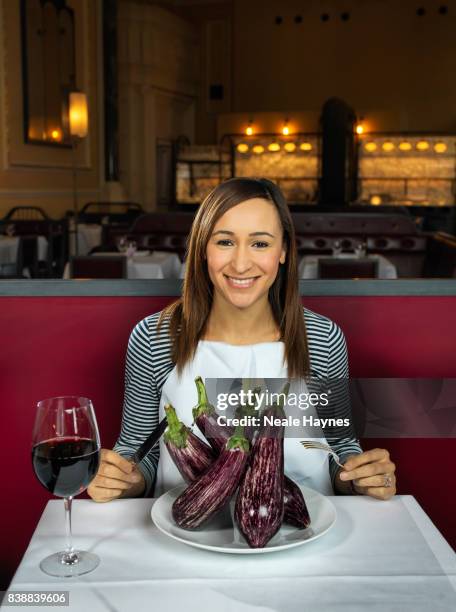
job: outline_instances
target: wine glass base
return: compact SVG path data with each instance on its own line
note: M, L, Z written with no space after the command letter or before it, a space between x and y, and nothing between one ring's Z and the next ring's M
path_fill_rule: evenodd
M52 576L69 578L70 577L79 576L91 572L99 565L100 561L99 557L92 553L84 551L74 551L77 556L77 561L73 563L65 563L63 560L66 551L60 551L62 552L55 553L47 557L41 561L40 566L41 570L45 573Z

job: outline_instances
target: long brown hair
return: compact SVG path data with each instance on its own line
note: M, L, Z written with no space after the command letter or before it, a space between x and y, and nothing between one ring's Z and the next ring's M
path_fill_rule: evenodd
M208 273L206 257L206 249L214 227L218 220L226 211L243 202L255 198L266 199L275 205L278 213L283 231L283 240L286 247L286 260L284 264L280 264L277 276L268 293L268 298L275 321L281 331L281 339L284 343L284 357L287 363L289 377L306 377L310 371L307 339L303 311L298 289L298 263L294 227L287 203L279 187L267 179L234 178L221 183L204 199L197 212L187 241L186 272L183 284L182 296L176 301L164 308L159 319L158 331L165 317L169 317L169 330L173 341L172 356L179 376L188 361L193 358L199 341L204 335L213 300L213 285Z

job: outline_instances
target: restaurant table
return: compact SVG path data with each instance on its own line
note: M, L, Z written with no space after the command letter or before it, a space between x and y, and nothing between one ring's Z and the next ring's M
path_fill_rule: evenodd
M19 241L19 237L15 236L10 237L1 235L0 238L0 264L12 264L16 263L18 253ZM37 239L38 261L45 261L47 256L48 242L45 236L38 235Z
M332 258L328 255L308 255L303 256L299 264L298 274L301 279L318 279L318 260ZM395 266L387 258L382 255L376 254L369 254L365 258L378 261L378 274L377 278L382 279L397 279L397 271ZM337 256L337 259L356 259L356 255L353 253L343 253Z
M78 255L88 255L93 248L101 245L102 239L102 225L98 224L92 224L78 223L78 229L77 233L78 241ZM70 232L70 252L75 253L74 234Z
M75 547L94 552L101 558L100 564L92 573L69 579L53 578L40 571L39 563L46 556L63 548L65 543L63 500L52 500L48 502L29 545L9 587L10 591L34 591L69 590L70 611L151 611L180 610L184 612L262 612L269 611L356 612L374 611L453 612L456 608L456 555L413 497L401 494L386 502L363 496L330 496L338 514L334 526L320 538L297 547L275 553L247 555L224 554L190 547L166 536L156 528L151 519L152 499L120 499L105 503L76 499L73 503L73 543Z
M101 252L93 253L91 257L101 256L99 257L122 256L127 257L127 279L155 279L178 278L181 270L181 262L178 253L162 251L154 251L152 252L138 252L129 257L127 253L113 252ZM70 271L68 263L65 268L63 278L70 279Z

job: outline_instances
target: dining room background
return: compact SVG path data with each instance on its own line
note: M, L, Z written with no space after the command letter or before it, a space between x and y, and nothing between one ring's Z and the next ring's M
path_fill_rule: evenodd
M318 133L322 106L331 97L340 98L352 107L369 132L454 132L456 123L452 109L456 85L451 77L455 61L454 14L449 3L383 0L363 2L348 0L341 5L338 1L289 1L282 6L271 0L193 2L189 1L162 2L121 0L109 2L76 0L65 2L48 2L57 13L66 4L74 13L75 85L87 94L90 122L89 136L78 149L78 193L82 204L89 201L120 200L138 201L147 212L171 205L157 188L161 154L166 159L166 145L184 137L189 144L218 146L224 134L243 133L251 120L257 133L279 133L287 118L293 132ZM24 141L24 84L21 24L21 9L41 5L41 1L0 2L0 118L1 122L0 215L4 215L12 205L32 204L43 207L56 218L72 207L72 150ZM117 65L118 93L118 122L105 122L105 83L107 66L103 62L103 33L113 9L116 13L115 28L117 48L109 54L111 64ZM118 177L106 176L106 127L116 133L119 165Z

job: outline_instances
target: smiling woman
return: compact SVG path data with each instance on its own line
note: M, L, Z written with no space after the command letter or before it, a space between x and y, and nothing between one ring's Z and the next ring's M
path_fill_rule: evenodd
M87 491L96 501L108 501L117 497L160 494L183 482L162 442L150 452L139 466L141 481L135 483L125 462L164 416L166 404L173 404L179 419L188 424L193 421L192 410L198 399L194 381L197 377L243 379L274 378L295 379L305 392L309 376L325 379L348 378L347 349L342 331L333 321L302 306L298 290L297 253L293 224L287 204L279 188L267 179L234 178L221 184L210 193L201 205L193 222L188 245L187 264L182 296L160 312L150 315L138 323L131 334L127 354L125 395L121 433L113 451L106 451L99 473ZM298 482L330 495L335 492L344 494L363 493L386 500L395 493L394 465L385 449L378 449L364 453L349 427L337 438L326 439L325 431L308 436L330 444L341 460L351 467L345 483L341 475L341 469L330 455L322 451L305 454L296 435L284 436L284 470ZM348 391L337 395L333 417L351 419Z

